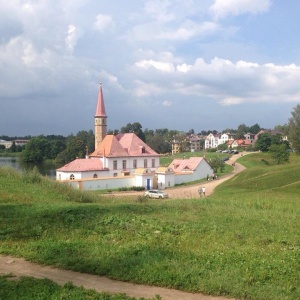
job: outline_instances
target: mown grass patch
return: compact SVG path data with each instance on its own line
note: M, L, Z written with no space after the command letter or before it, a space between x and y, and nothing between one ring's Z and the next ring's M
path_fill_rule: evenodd
M23 185L30 201L15 200L18 194L10 183L10 177L0 176L0 184L7 183L7 196L3 202L0 197L0 252L23 257L39 262L73 270L108 276L112 278L185 290L203 292L209 294L248 299L299 299L300 243L299 239L300 225L298 218L300 212L298 180L300 176L297 165L300 161L299 157L293 157L293 164L260 166L261 157L255 165L217 188L216 192L213 196L200 199L193 199L138 202L135 198L118 199L92 195L89 201L72 201L68 193L57 192L53 186L47 189L48 198L33 193L37 187L33 184ZM250 159L252 155L247 155L239 160Z

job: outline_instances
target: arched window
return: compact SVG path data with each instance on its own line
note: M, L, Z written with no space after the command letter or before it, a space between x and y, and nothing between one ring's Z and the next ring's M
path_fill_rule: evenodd
M93 178L98 178L97 174L95 173L93 176Z
M74 174L71 174L70 176L70 180L74 180L75 178Z

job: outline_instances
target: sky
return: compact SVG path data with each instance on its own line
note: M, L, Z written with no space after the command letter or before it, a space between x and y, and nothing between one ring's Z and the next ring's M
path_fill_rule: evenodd
M257 123L264 129L288 123L293 108L300 103L300 21L299 17L300 1L296 0L138 0L122 0L9 0L0 3L0 135L16 136L57 134L65 136L83 130L93 130L99 84L101 81L108 120L108 129L119 129L129 123L139 122L144 129L163 129L190 131L235 129L241 124L251 126Z

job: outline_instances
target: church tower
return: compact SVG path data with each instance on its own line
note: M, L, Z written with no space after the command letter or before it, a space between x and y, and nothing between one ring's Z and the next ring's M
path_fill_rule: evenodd
M100 86L99 88L97 105L95 117L95 151L105 137L107 133L107 116L105 110L103 95L102 90L102 85L100 82Z

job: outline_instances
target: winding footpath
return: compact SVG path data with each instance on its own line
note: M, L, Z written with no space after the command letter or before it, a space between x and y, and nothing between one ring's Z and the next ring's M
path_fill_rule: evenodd
M87 289L93 289L99 292L105 292L113 294L119 293L123 293L129 296L139 298L153 298L159 294L162 300L228 300L229 298L209 296L198 293L190 293L172 289L163 288L152 286L141 285L112 280L106 277L87 274L66 270L57 269L50 267L29 262L21 258L16 258L9 256L4 256L0 255L0 275L9 274L17 278L19 277L26 276L37 278L47 278L61 285L70 282L77 286L81 286ZM192 198L199 197L198 192L199 183L198 185L180 188L168 189L169 198ZM206 197L212 194L216 186L229 179L246 168L236 162L233 173L225 176L217 180L207 181L204 185L206 188ZM225 163L232 164L240 156L234 155Z

